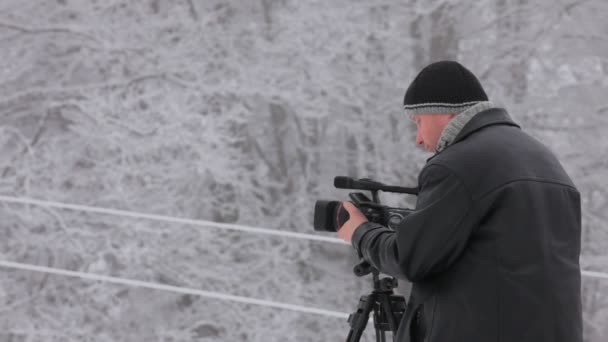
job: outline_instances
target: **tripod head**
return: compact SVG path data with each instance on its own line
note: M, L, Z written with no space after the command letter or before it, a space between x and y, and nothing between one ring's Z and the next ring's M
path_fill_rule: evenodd
M385 342L385 331L391 331L394 338L398 328L399 324L407 306L404 297L400 296L394 294L393 290L398 284L396 279L391 277L380 278L378 270L365 261L355 267L355 269L359 266L366 268L366 273L361 275L372 273L374 288L370 294L361 297L356 311L351 314L347 320L351 327L346 342L357 342L359 341L368 322L370 313L373 312L374 326L376 334L376 341Z

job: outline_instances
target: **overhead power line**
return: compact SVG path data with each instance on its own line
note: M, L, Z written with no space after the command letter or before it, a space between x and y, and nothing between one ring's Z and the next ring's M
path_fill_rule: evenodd
M112 215L161 221L206 227L211 227L219 229L242 231L246 232L286 237L300 239L327 242L339 244L346 244L342 239L302 233L280 231L275 229L261 228L242 225L219 223L211 221L187 219L161 215L143 213L98 207L40 200L22 197L17 197L0 195L0 201L11 203L26 204L70 210ZM608 279L608 273L593 271L582 270L581 274L588 277Z
M17 197L0 195L0 201L10 203L27 204L53 208L112 215L119 216L142 219L147 219L172 223L184 224L205 227L211 227L219 229L232 230L238 231L300 239L335 243L338 244L347 244L339 238L285 231L281 231L276 229L261 228L235 224L220 223L212 221L188 219L162 215L151 214L122 210L57 202L21 197Z
M74 271L56 268L13 262L4 260L0 260L0 267L22 270L83 279L93 281L100 281L114 284L165 291L176 293L193 295L207 298L223 300L247 304L251 304L311 314L347 319L349 315L346 313L298 305L258 299L215 292L175 286L135 280Z
M608 279L608 273L597 272L593 271L586 271L584 270L580 272L583 275L589 277L599 278Z

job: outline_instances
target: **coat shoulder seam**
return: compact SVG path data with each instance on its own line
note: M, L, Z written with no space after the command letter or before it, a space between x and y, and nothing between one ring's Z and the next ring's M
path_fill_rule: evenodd
M523 178L512 179L502 183L494 187L478 196L472 198L474 201L478 201L494 192L499 190L504 187L513 183L522 182L542 183L551 184L562 186L573 190L578 191L575 187L569 184L553 180L542 179L540 178L527 177Z

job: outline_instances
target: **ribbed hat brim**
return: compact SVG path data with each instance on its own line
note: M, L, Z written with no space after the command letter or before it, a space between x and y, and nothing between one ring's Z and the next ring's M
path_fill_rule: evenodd
M404 108L407 115L434 114L448 114L453 113L457 114L477 104L486 101L470 101L472 102L459 103L455 104L449 103L426 103L410 105L405 105Z

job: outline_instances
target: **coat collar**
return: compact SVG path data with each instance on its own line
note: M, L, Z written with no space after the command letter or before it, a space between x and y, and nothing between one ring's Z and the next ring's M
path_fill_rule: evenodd
M496 125L502 125L513 126L521 128L518 124L513 121L504 108L492 108L483 111L474 116L462 129L451 144L443 150L447 149L452 145L467 138L469 135L486 127ZM426 160L427 162L433 158L442 152L440 152Z
M481 112L468 122L454 140L454 143L463 140L471 134L483 128L494 125L503 125L514 126L520 128L518 124L513 121L505 109L501 108L492 108Z

